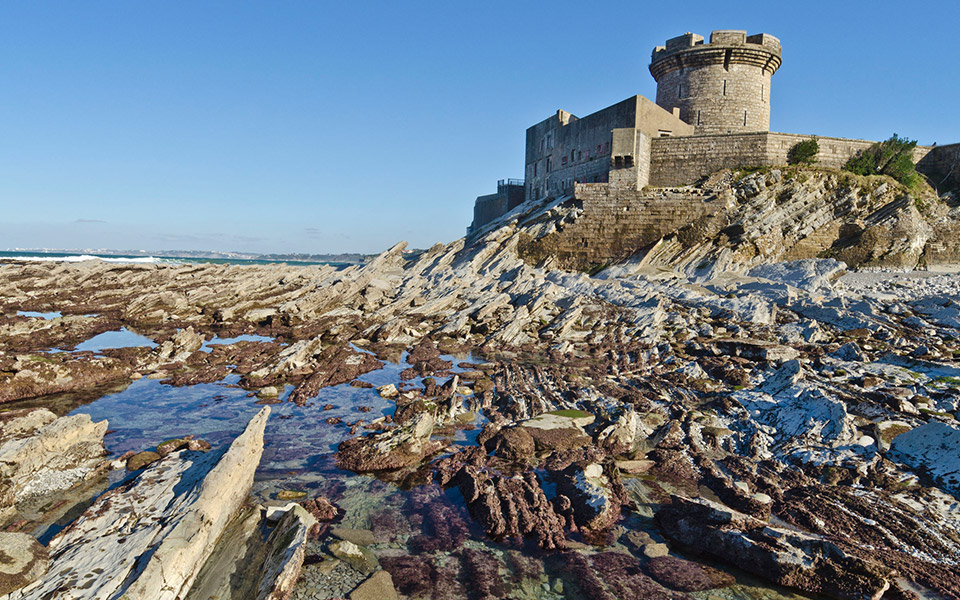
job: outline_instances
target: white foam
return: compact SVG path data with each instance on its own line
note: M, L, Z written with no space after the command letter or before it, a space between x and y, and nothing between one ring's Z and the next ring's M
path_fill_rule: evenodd
M155 264L165 262L170 262L169 260L151 256L147 257L104 257L85 254L81 255L55 256L8 256L0 257L0 260L15 261L40 262L81 262L93 260L99 260L104 262L117 263L136 263Z

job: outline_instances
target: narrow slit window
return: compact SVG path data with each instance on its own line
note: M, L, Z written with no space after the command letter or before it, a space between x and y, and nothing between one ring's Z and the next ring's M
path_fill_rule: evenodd
M725 97L727 94L727 80L723 80L723 91L722 93Z
M678 85L678 99L683 97L682 94L682 84L680 85Z
M763 83L761 86L761 101L764 102L765 102L765 86Z
M748 111L744 110L743 117L743 125L746 126L747 124L747 112Z
M698 110L697 113L697 124L699 127L702 123L701 122L701 111Z

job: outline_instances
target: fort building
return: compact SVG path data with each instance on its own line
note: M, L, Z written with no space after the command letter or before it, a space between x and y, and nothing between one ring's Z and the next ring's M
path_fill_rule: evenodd
M702 36L690 33L668 40L665 46L656 46L649 69L657 84L656 104L667 110L679 109L680 119L694 126L694 134L711 134L768 131L770 118L771 78L781 64L781 48L779 39L767 34L748 35L742 31L714 31L706 44Z
M721 30L712 32L708 41L698 34L688 33L671 39L653 49L649 69L657 84L656 103L637 95L580 118L563 109L526 130L524 180L501 180L497 193L476 198L474 220L467 232L474 232L520 204L519 189L525 201L568 198L589 202L592 197L617 198L621 206L644 205L643 187L685 187L723 168L786 165L791 146L813 136L769 131L772 92L771 83L783 60L780 40L766 33L748 35L745 31ZM819 144L818 165L838 169L859 151L873 145L873 141L817 136ZM933 147L917 146L914 157L920 172L952 173L960 145ZM960 165L950 177L960 177Z

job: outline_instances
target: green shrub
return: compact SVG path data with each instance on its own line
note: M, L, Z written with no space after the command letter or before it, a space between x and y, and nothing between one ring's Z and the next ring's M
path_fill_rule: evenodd
M913 187L921 182L921 178L914 168L913 153L918 141L899 137L895 133L890 139L872 145L867 149L859 151L844 165L843 169L858 175L888 175L908 187Z
M798 142L789 149L787 156L788 160L788 164L792 165L803 164L813 164L817 162L817 156L819 152L819 146L816 136L812 138Z

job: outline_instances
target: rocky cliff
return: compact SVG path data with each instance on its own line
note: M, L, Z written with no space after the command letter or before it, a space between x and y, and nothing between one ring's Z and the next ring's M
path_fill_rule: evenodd
M886 176L861 177L832 169L766 169L752 173L721 171L697 186L678 188L648 188L638 191L592 184L578 185L572 198L551 209L556 217L549 231L522 239L520 254L531 264L546 260L561 267L585 271L630 258L649 265L674 268L699 279L710 278L722 271L742 272L758 264L808 258L837 258L852 267L912 269L960 264L960 197L950 194L938 198L932 189L909 190Z

